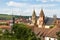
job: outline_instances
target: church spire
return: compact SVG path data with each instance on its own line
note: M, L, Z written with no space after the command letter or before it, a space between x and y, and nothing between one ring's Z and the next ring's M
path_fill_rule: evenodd
M41 17L45 17L43 10L44 9L41 9L39 17L40 16Z
M32 16L36 17L36 14L34 9L33 12Z
M36 25L36 20L37 22L36 18L36 15L35 10L33 10L32 19L32 24L35 25Z
M43 10L44 9L41 9L38 21L37 23L39 28L44 26L45 24L45 16Z

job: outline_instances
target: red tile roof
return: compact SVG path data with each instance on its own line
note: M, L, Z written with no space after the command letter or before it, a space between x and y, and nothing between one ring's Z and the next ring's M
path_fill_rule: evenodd
M34 27L33 30L35 31L33 31L39 38L41 36L45 36L50 29L46 28L42 28Z
M56 33L60 31L60 26L56 26L50 30L45 36L52 37L57 37Z
M5 29L11 29L11 27L9 26L4 25L0 25L0 28Z

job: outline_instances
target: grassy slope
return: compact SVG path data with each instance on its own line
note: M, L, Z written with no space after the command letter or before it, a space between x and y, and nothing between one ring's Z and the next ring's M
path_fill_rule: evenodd
M0 19L11 19L13 17L10 15L4 14L0 14Z
M0 19L7 19L8 20L12 18L12 15L2 14L0 14ZM32 16L23 16L24 18L28 18ZM13 17L18 18L20 17L16 15Z

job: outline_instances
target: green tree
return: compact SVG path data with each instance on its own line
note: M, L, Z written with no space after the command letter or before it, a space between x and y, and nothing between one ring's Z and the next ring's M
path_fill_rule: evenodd
M53 28L54 26L55 25L51 25L50 28Z
M58 36L57 39L60 40L60 31L55 34Z
M9 30L5 30L5 32L3 34L2 38L0 40L40 40L40 38L37 38L35 34L31 31L32 30L25 25L26 24L21 23L19 24L14 24L12 27L12 29L10 33Z
M11 34L9 30L5 30L2 34L4 35L2 36L1 36L0 40L15 40L17 39L13 36L12 32Z
M35 34L30 30L32 29L26 28L28 27L24 24L14 24L13 27L12 31L14 32L14 35L17 39L22 40L38 40L38 39Z

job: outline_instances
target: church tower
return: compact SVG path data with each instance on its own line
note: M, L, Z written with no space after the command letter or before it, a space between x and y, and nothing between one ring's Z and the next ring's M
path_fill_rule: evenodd
M45 19L45 16L43 10L44 9L41 9L38 21L37 22L38 27L40 28L44 26L45 22L44 23Z
M32 19L32 24L35 25L36 25L37 22L35 10L33 10Z
M54 19L53 23L54 27L56 25L57 17L56 15L53 15L53 21Z

